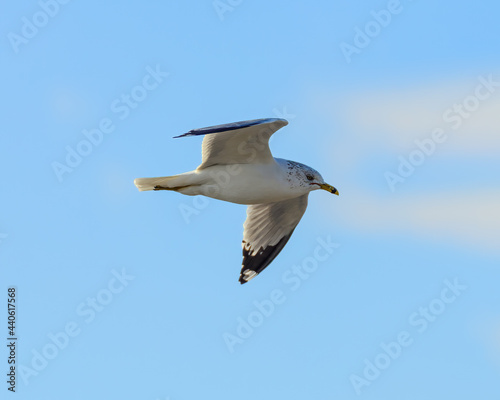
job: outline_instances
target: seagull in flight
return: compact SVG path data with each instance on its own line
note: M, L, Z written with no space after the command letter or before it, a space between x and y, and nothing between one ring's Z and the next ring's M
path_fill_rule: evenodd
M270 118L244 121L196 129L175 137L204 136L202 147L202 161L196 170L177 175L154 178L138 178L133 182L140 191L175 191L188 196L201 195L233 203L248 205L242 243L243 251L243 259L239 282L243 284L256 277L276 258L288 241L307 208L308 196L311 191L322 189L336 195L340 194L336 188L326 183L320 173L308 166L297 162L273 157L269 147L269 140L272 134L289 123L285 119Z

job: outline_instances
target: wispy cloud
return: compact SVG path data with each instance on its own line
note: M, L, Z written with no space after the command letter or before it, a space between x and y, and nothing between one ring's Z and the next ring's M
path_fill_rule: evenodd
M441 157L445 154L453 155L452 162L469 163L481 156L491 157L500 151L500 74L485 74L467 77L461 81L431 82L425 85L394 89L370 90L350 94L343 97L342 102L330 102L328 107L337 111L332 116L332 126L344 125L345 130L341 140L336 141L334 150L340 155L336 159L339 172L351 187L344 187L341 193L349 196L348 201L343 202L336 218L341 216L346 224L362 230L372 229L377 232L384 230L396 233L407 232L441 243L448 242L471 248L500 254L498 239L500 235L500 214L498 206L500 197L500 185L493 182L476 183L473 190L466 191L463 187L450 189L433 186L424 192L407 195L385 187L381 193L367 190L354 171L356 165L364 165L363 160L372 160L373 153L393 154L395 166L403 159L410 164L416 152L423 153L423 164L429 157ZM415 143L429 140L436 129L446 132L446 140L434 144L437 150L426 154ZM400 184L414 178L406 174ZM380 172L380 182L385 181L383 168ZM394 174L399 170L395 167Z
M432 193L419 196L399 196L381 197L365 192L351 193L351 197L336 217L343 216L345 223L358 229L371 230L378 232L406 232L420 235L437 242L448 242L500 254L500 247L497 242L500 235L500 213L498 209L498 202L500 198L500 190L485 190L472 193Z
M403 151L412 146L415 139L426 137L434 128L441 128L450 134L446 147L459 154L492 154L500 151L500 74L486 74L474 76L459 81L440 83L432 82L424 86L351 93L340 105L343 122L359 137L369 140L377 140L397 151ZM478 96L483 98L476 103Z

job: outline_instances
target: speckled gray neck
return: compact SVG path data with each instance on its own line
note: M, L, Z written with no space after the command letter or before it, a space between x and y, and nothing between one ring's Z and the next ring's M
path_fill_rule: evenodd
M318 172L312 168L306 165L294 161L286 160L281 160L280 164L286 169L287 179L292 189L297 187L306 188L310 188L310 182L307 180L306 175L309 174L316 178L320 176Z

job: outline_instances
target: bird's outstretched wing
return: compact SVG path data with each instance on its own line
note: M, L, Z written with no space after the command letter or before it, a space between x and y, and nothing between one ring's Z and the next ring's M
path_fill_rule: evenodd
M241 272L239 282L243 284L247 282L256 276L268 266L281 251L288 241L307 208L308 194L299 197L274 203L264 204L250 205L247 210L247 218L244 224L244 232L242 245L243 249L243 259Z
M269 139L271 135L282 127L288 124L287 120L276 118L267 118L231 123L192 130L178 137L205 135L202 146L202 162L198 169L203 169L218 164L222 165L233 164L269 163L274 161L269 146Z

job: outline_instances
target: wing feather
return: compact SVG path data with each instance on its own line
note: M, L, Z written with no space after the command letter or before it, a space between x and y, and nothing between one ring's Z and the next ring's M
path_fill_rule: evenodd
M297 225L300 221L307 207L308 198L308 194L296 198L274 203L252 205L247 208L247 218L244 224L244 233L242 245L243 249L243 261L239 281L244 284L264 270L282 250L290 238Z
M215 165L262 163L269 163L274 161L269 146L269 139L273 133L282 127L288 124L287 120L276 118L267 118L231 123L192 130L182 135L175 137L181 137L205 135L202 146L202 162L198 169L203 169Z

